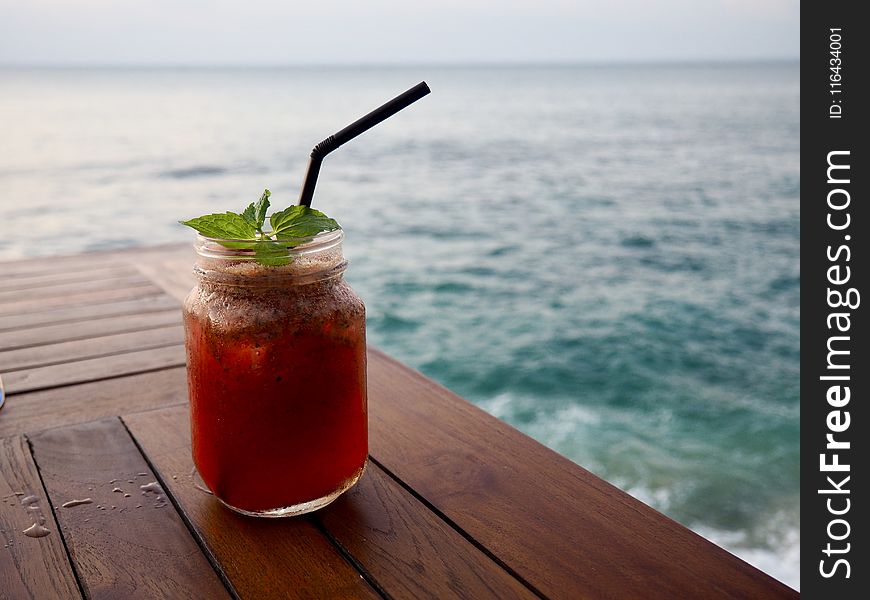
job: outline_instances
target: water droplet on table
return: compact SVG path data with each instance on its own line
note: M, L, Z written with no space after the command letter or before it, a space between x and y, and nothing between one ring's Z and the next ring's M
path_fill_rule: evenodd
M39 538L47 536L51 533L44 525L35 522L32 526L22 532L27 536L34 538Z
M91 498L87 498L78 500L78 499L71 500L67 502L62 504L61 507L65 508L69 508L77 506L86 504L90 504L93 502Z
M167 505L164 491L158 482L154 481L140 486L143 495L153 494L155 497L155 507L159 508Z

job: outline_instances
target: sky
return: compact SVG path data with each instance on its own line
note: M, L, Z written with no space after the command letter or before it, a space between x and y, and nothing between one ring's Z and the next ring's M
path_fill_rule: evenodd
M602 62L799 59L799 0L343 0L243 0L0 0L0 64L101 65L220 65L577 62Z

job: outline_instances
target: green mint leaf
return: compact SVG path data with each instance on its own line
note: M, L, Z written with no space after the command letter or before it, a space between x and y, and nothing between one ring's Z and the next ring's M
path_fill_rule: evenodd
M227 248L239 250L254 250L257 242L255 240L245 241L236 241L220 240L219 243L223 246Z
M250 203L247 208L243 211L242 216L247 221L253 225L258 231L262 231L262 227L265 222L267 211L270 205L269 199L271 192L266 188L257 203Z
M257 227L256 214L256 210L255 203L251 203L246 207L241 216L249 223L256 228Z
M254 248L256 259L258 263L268 266L283 266L289 264L293 260L287 254L287 244L281 244L274 241L264 240L255 243Z
M301 216L305 208L304 206L298 205L294 205L284 210L273 213L270 218L270 223L272 227L272 233L277 233Z
M340 229L340 225L333 219L327 217L324 213L306 206L297 205L273 214L269 220L272 227L272 232L278 240L291 241L295 238L306 238L311 237L321 232Z
M282 266L291 263L293 259L286 254L288 249L302 244L319 233L341 229L338 223L321 212L306 206L292 206L284 210L272 214L270 218L271 232L264 232L263 227L270 204L271 192L266 188L257 202L249 204L241 214L231 212L211 214L180 222L195 229L205 237L218 239L220 244L228 248L252 251L257 262L267 266Z
M256 227L241 215L230 212L205 215L186 221L179 221L184 225L190 226L206 237L229 239L254 239L257 233Z
M261 231L266 218L266 214L270 204L269 197L271 196L271 192L266 188L260 198L255 205L256 228Z

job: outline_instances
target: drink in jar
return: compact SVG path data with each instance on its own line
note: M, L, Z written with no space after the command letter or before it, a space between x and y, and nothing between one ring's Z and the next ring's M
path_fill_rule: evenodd
M284 516L300 514L325 506L354 484L361 477L368 455L366 373L365 306L342 277L347 264L341 251L342 230L318 234L309 242L286 250L289 264L274 266L260 264L249 250L228 248L215 240L199 236L196 272L199 282L184 304L193 460L202 480L220 501L240 513L261 516Z

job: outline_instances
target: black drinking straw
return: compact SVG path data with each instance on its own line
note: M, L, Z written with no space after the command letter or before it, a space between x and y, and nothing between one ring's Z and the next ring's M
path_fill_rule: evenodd
M393 115L431 92L426 82L422 82L391 100L317 144L311 152L308 168L299 201L299 205L310 206L323 158L332 151Z

